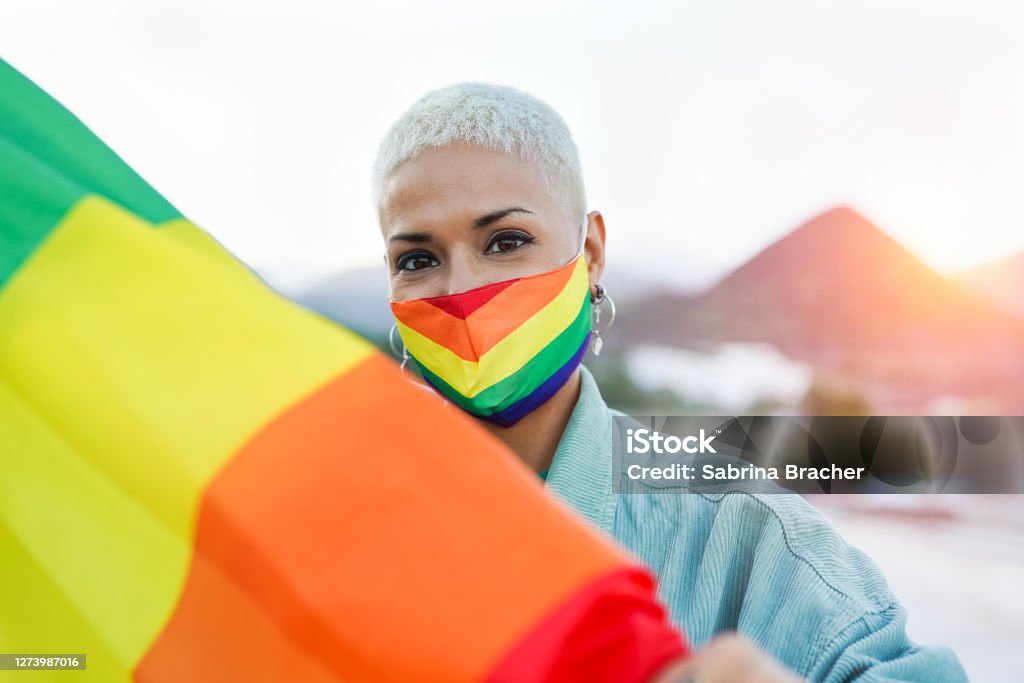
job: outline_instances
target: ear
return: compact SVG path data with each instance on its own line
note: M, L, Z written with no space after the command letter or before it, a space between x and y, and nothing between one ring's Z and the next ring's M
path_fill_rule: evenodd
M587 216L588 228L584 248L585 257L588 265L589 287L592 295L595 291L596 285L600 282L604 272L605 260L605 244L606 236L603 215L598 211L592 211Z

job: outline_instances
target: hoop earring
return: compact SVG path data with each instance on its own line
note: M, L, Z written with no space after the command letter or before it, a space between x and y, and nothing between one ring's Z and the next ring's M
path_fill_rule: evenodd
M397 329L397 323L394 323L389 331L389 343L393 354L401 360L400 369L405 372L409 358L409 355L403 342L401 352L397 349L394 338L394 334Z
M599 356L603 346L603 342L602 335L608 331L613 325L616 317L616 308L612 298L608 295L604 286L600 283L595 286L595 291L591 298L593 327L592 332L594 336L593 351L595 356ZM603 328L600 327L602 312L601 304L607 302L609 309L609 317L607 322Z

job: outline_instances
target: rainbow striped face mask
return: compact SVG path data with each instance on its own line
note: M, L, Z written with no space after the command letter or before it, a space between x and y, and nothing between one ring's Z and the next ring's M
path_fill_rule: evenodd
M397 327L410 358L430 385L470 414L499 425L511 426L552 397L567 381L580 364L590 342L591 320L588 269L582 250L569 264L545 273L493 283L459 293L390 303Z

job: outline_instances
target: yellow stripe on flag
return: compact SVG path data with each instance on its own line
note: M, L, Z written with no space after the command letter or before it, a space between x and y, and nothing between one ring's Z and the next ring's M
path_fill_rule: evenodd
M0 442L12 452L3 454L8 495L1 498L9 534L50 573L50 579L83 614L103 615L94 623L128 670L159 631L177 599L189 564L195 515L202 492L221 467L258 429L296 401L374 353L369 343L277 296L243 266L225 268L228 258L183 222L167 234L104 199L92 196L78 202L0 293L0 375L6 383L0 398ZM27 491L46 491L49 498L32 500L11 493L20 481ZM4 605L0 625L29 618ZM123 603L103 604L115 584ZM67 353L63 343L74 339L74 354ZM32 604L14 604L16 610L32 611Z

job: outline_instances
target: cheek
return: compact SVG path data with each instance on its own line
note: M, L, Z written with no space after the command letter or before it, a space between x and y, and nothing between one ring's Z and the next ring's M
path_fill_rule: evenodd
M439 288L437 284L428 281L420 282L413 282L403 281L401 277L391 276L390 300L395 302L426 298L442 295L446 293Z
M478 284L486 284L535 275L554 270L566 264L572 257L567 258L563 249L556 249L551 246L534 244L523 247L516 251L504 254L491 254L480 259Z
M552 248L551 267L556 268L567 264L575 260L581 253L578 235L566 238L565 236L560 240L556 248Z
M557 235L552 235L549 239L553 250L557 252L560 258L561 264L565 264L573 259L581 253L581 248L585 242L581 226L577 225L568 229L559 230Z

